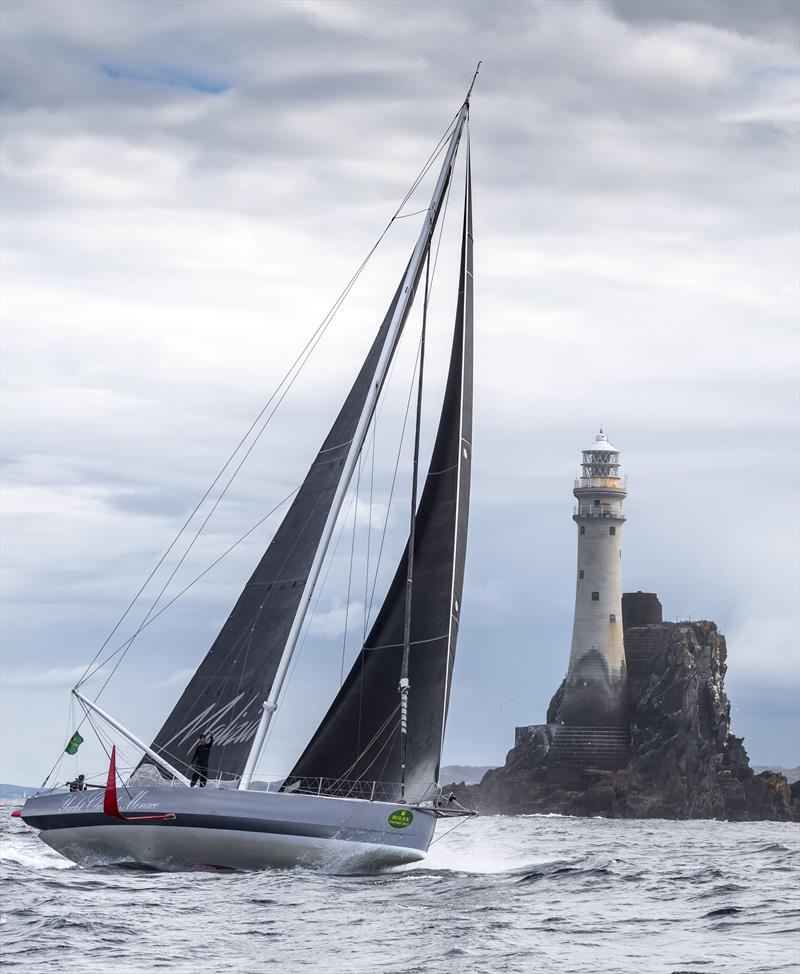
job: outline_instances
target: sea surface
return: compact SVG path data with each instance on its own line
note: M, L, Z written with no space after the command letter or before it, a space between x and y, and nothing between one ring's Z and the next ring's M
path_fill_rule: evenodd
M453 822L444 822L426 863L379 874L332 874L301 869L255 873L160 873L112 868L78 869L47 848L20 820L8 818L14 802L0 802L2 854L1 962L4 972L42 972L156 972L323 972L421 974L498 972L608 974L746 974L800 971L800 832L797 825L768 823L621 821L553 816L491 817L469 820L445 836Z

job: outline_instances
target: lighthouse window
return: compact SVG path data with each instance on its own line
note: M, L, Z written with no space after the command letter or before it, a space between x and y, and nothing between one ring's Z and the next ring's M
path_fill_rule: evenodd
M609 526L609 534L613 536L614 535L616 534L616 528L615 526L611 526L610 528Z
M599 592L595 591L593 591L591 595L592 602L593 601L599 601Z
M579 578L582 579L584 578L584 570L579 570Z
M595 499L594 501L594 505L595 507L599 507L601 502L600 501L599 499Z
M611 623L615 623L616 621L616 615L612 612L609 616L609 622Z
M585 535L585 526L581 526L580 529L580 535Z

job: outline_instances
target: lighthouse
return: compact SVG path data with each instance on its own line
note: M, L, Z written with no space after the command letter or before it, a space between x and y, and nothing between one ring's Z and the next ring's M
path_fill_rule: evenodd
M621 531L625 521L623 502L627 494L625 481L621 474L619 450L611 444L602 428L592 445L582 451L581 473L574 485L575 506L573 518L577 527L576 594L571 649L568 670L560 703L550 763L564 766L613 768L623 766L627 760L629 733L626 665L622 622Z

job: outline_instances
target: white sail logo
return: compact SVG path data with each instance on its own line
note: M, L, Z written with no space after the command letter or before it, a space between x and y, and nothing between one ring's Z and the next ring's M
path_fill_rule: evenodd
M214 745L236 744L250 740L254 735L259 723L261 712L259 706L256 717L247 718L248 711L264 694L258 693L251 698L228 720L223 720L242 699L246 694L241 693L218 710L214 703L201 712L169 739L162 747L167 748L176 741L179 747L187 744L191 747L195 742L197 735L201 733L214 736Z

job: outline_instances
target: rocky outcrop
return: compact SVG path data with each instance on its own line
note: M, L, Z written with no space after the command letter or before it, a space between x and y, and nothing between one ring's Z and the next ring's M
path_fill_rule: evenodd
M461 802L484 812L513 814L542 812L634 818L721 818L733 820L800 820L800 788L790 788L785 776L770 771L754 775L742 740L731 733L729 700L724 688L727 652L725 640L713 622L667 623L627 628L625 635L630 697L630 760L625 768L615 771L554 767L550 752L553 739L558 733L563 683L552 699L545 724L518 729L514 748L509 752L504 767L487 772L479 785L449 785Z

